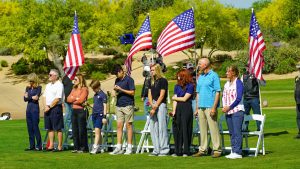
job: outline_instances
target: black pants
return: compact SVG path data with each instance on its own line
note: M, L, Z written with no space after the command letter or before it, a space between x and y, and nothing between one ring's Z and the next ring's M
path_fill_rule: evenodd
M88 151L87 131L87 118L86 111L83 110L85 109L73 109L73 112L71 117L72 123L72 131L74 146L74 150L77 150Z
M180 156L180 155L185 154L189 155L190 153L190 149L192 138L193 122L193 118L192 103L188 102L177 102L176 113L172 124L174 137L175 147L175 153Z

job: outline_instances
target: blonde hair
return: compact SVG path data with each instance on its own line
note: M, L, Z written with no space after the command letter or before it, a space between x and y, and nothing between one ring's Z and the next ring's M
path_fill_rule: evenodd
M160 65L159 64L155 64L150 67L154 67L155 76L152 76L151 79L151 86L155 85L154 84L154 81L161 78L164 78L164 76Z
M29 82L33 82L33 87L35 87L39 86L39 80L38 76L34 73L32 73L27 76L27 81Z
M80 88L85 87L87 87L85 79L82 74L78 74L74 77L77 77L79 81L79 82L76 86L75 84L73 88L75 88L82 87Z

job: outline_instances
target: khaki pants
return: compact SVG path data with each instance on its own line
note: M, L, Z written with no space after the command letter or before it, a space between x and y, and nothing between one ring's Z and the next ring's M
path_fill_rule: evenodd
M209 108L200 108L198 111L199 122L200 134L201 139L201 143L199 147L199 151L206 152L208 147L208 127L209 127L212 143L213 147L213 151L221 151L220 142L220 136L219 129L217 121L217 111L216 114L213 119L210 115L211 109Z

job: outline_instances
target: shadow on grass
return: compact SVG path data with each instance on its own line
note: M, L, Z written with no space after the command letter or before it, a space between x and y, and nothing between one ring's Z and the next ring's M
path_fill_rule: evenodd
M281 131L279 132L270 133L266 133L265 132L264 137L273 136L277 136L285 134L289 134L289 132L287 131Z

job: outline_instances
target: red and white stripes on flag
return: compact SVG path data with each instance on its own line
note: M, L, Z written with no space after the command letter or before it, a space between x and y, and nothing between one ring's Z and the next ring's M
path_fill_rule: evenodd
M78 25L78 19L76 14L75 12L74 21L74 25L72 33L68 47L67 55L66 55L64 63L64 71L67 76L72 80L73 80L79 67L83 65L84 63L84 56L83 52L82 47L79 30Z
M139 51L146 49L151 49L152 47L152 36L150 26L150 21L149 16L147 16L142 25L131 48L127 58L125 61L125 65L127 69L127 75L131 76L131 71L132 59L133 55Z
M249 40L249 54L248 69L249 73L253 73L257 79L262 80L263 80L262 74L262 70L264 65L264 61L263 52L266 48L264 40L258 23L255 14L253 10L250 23Z
M172 20L162 32L157 42L157 51L160 55L165 56L169 55L178 51L181 51L191 47L195 45L195 32L194 17L194 13L193 9L189 9L176 17Z

